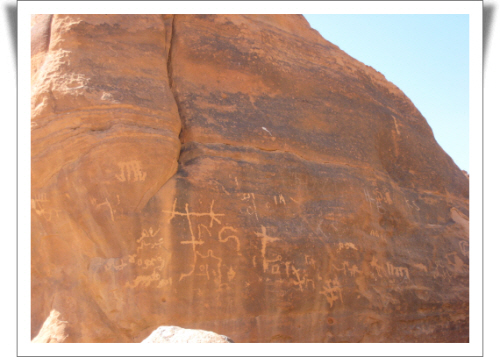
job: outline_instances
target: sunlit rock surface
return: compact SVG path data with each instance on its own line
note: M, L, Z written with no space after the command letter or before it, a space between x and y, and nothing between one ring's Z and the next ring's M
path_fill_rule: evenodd
M426 120L403 93L374 69L364 65L321 37L301 15L35 15L32 20L32 338L37 337L45 325L57 326L56 342L141 342L159 326L172 325L207 330L231 337L236 342L469 342L468 178L438 145Z

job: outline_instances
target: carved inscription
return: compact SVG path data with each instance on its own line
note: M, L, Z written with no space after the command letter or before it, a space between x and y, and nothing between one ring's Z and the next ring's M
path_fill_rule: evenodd
M389 276L402 277L409 279L410 278L408 269L405 267L396 267L390 263L388 262L386 263L387 267L387 271L389 275Z
M352 243L348 242L344 243L340 242L339 245L337 249L338 251L343 250L351 249L354 250L358 250L356 246Z
M325 280L323 286L322 291L319 293L325 296L331 308L333 307L334 302L340 299L341 303L343 303L341 288L340 284L337 277L335 279L331 279Z
M121 182L130 182L145 181L147 173L142 171L140 161L134 160L135 161L119 162L118 165L120 169L120 173L114 176Z
M47 195L45 193L36 196L31 199L31 207L35 212L36 215L40 216L46 220L46 221L50 222L55 215L58 219L60 210L55 209L47 207L51 202L47 199Z
M369 190L365 188L364 187L364 192L365 198L369 203L371 208L374 205L379 213L382 214L386 213L385 209L382 205L383 198L378 190L374 191L379 194L375 196L376 198L372 197Z
M246 214L250 215L254 215L258 222L259 219L256 205L255 201L255 197L254 193L243 193L243 197L240 199L243 201L247 201L251 204L243 209Z
M257 236L261 238L261 242L262 246L261 251L261 255L263 262L263 271L266 272L270 263L278 261L281 261L282 258L279 254L275 259L271 260L266 258L266 254L267 244L270 243L280 240L280 238L272 237L268 236L266 227L262 226L261 227L261 232L254 232Z
M90 200L93 205L96 209L100 209L101 207L106 208L112 221L114 221L114 212L116 212L116 210L113 210L113 209L110 203L107 198L106 198L104 202L98 204L96 199L95 198L91 198Z

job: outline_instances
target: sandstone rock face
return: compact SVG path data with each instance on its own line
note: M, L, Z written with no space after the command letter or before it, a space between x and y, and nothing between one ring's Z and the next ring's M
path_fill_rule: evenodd
M469 334L468 179L436 142L425 119L401 91L371 67L367 67L322 38L300 15L37 15L32 20L32 337L37 336L54 309L64 324L64 342L140 342L159 326L170 325L207 330L229 336L236 342L468 342Z
M229 343L234 342L226 336L219 335L213 332L200 330L185 329L175 326L161 326L145 339L142 343Z

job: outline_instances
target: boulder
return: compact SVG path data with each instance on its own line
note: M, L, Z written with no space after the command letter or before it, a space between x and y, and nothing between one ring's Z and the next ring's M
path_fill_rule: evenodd
M142 343L233 343L233 341L227 337L213 332L201 330L185 329L175 326L159 326L152 334L142 341Z

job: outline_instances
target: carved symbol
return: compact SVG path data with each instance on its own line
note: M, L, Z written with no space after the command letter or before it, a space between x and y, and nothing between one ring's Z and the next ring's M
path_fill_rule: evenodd
M339 251L343 249L349 249L358 250L354 244L349 242L344 243L340 242L342 243L339 243L339 246L337 250Z
M337 277L334 279L330 279L325 281L323 286L323 290L319 293L325 295L326 298L330 306L330 308L332 308L335 301L339 299L343 304L343 301L341 291L341 287Z
M273 264L275 265L272 265L271 273L274 274L278 274L280 273L280 269L278 268L280 268L278 264Z
M276 241L281 240L280 238L270 237L267 235L266 231L266 227L265 227L261 225L261 232L254 232L257 236L261 238L262 247L261 251L261 255L263 260L263 271L266 272L269 264L269 262L273 262L278 260L269 260L266 257L266 253L267 243L275 242ZM277 255L280 259L279 260L281 260L281 256Z
M297 280L298 281L293 281L291 282L295 285L299 285L300 290L303 291L303 285L305 282L305 275L301 280L299 273L301 269L296 269L295 266L292 265L292 269L293 273L295 276Z
M45 194L38 195L33 199L31 199L31 208L35 210L35 212L38 216L42 216L43 218L49 222L50 222L54 212L56 215L58 219L59 215L59 212L61 212L61 210L51 209L45 207L45 204L50 202L47 198L46 194L44 193Z
M168 223L172 222L170 221L177 216L182 216L187 217L187 218L190 223L190 217L193 216L201 217L204 216L208 216L211 218L209 227L211 228L213 225L213 221L215 221L220 224L221 224L220 220L219 220L215 217L221 216L225 216L225 214L215 214L213 211L214 200L213 199L210 207L210 211L206 213L203 213L189 212L189 205L187 204L186 203L185 210L186 213L176 211L176 205L177 199L175 199L173 205L172 210L170 211L163 210L164 213L168 213L171 215L169 216Z
M236 274L236 272L234 271L232 266L231 266L227 274L228 276L228 280L231 281L233 280Z
M408 269L405 267L396 267L391 264L392 263L387 262L386 264L387 268L387 271L390 276L403 277L407 278L408 279L410 278Z
M138 161L130 161L126 162L121 162L117 164L120 168L120 174L114 176L121 182L126 182L124 181L130 182L145 181L147 173L141 171L141 163Z
M370 203L370 207L372 207L372 202L376 202L375 203L377 210L380 214L384 214L386 211L383 207L381 203L381 199L382 201L381 195L376 199L372 198L366 188L364 188L364 192L366 200Z
M316 268L315 265L316 262L315 261L311 256L307 255L305 255L305 261L306 265L310 265L314 267L315 268Z
M154 281L159 281L160 277L159 273L155 270L149 275L141 275L136 277L132 283L131 285L130 282L126 282L125 287L131 288L135 288L140 285L143 285L147 287Z
M464 240L463 240L459 242L459 246L462 254L463 255L468 257L469 255L469 242Z
M149 247L154 248L161 245L163 241L163 238L161 238L155 243L150 242L146 242L145 238L153 238L157 235L160 230L159 228L156 232L155 232L151 226L149 230L143 229L141 233L141 237L135 242L142 244L136 248L137 252L144 249L144 247Z
M421 209L416 205L415 201L410 201L405 199L407 206L410 210L414 208L418 211Z
M286 272L288 278L290 276L289 271L289 267L291 263L292 262L289 261L285 262Z
M254 193L244 193L243 196L244 197L240 200L246 201L250 199L251 197L252 205L252 206L247 207L245 210L248 215L255 215L255 216L258 222L259 220L259 216L258 218L257 210L255 202L255 197Z
M106 197L105 201L99 204L97 204L97 202L95 198L92 198L91 201L95 206L96 209L98 209L102 206L106 206L108 208L110 215L112 221L114 221L114 216L113 212L114 212L107 198Z
M219 231L218 236L219 242L226 243L231 238L235 240L236 244L236 251L239 252L240 250L240 242L238 237L234 235L227 236L224 240L222 237L222 233L226 230L229 230L233 232L237 232L235 231L237 230L230 226L225 226ZM240 255L241 255L241 253L237 253Z
M385 272L384 268L378 264L377 258L373 257L371 263L370 261L370 266L375 268L377 273L380 276L378 277L382 277L382 276L381 272Z

